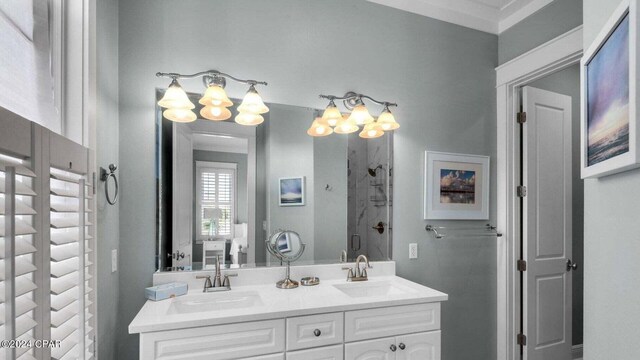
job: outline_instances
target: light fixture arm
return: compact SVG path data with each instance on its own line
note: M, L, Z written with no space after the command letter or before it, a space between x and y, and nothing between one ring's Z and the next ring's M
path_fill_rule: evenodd
M385 107L398 107L397 103L382 101L377 100L367 95L355 93L356 92L347 92L344 96L326 95L321 94L320 98L329 100L333 102L335 100L343 100L347 108L351 108L359 103L363 103L362 99L366 99L374 103L381 105Z
M240 79L231 75L215 70L209 70L191 74L167 73L157 72L156 75L158 77L166 77L170 78L174 80L179 79L188 79L207 76L213 78L220 77L229 78L237 82L252 85L263 85L268 86L267 82L254 80L248 80Z

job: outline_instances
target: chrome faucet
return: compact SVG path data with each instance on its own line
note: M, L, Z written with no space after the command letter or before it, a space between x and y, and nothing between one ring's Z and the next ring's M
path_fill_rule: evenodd
M362 254L356 258L355 267L354 269L347 267L341 268L344 270L348 270L347 281L367 281L368 279L367 268L372 268L367 257ZM364 260L366 264L362 270L359 263Z
M203 288L203 292L208 292L227 291L231 290L231 287L229 277L233 277L237 276L237 273L224 274L221 280L220 258L219 255L216 258L215 273L213 283L210 275L202 276L196 276L197 279L205 279L204 287Z

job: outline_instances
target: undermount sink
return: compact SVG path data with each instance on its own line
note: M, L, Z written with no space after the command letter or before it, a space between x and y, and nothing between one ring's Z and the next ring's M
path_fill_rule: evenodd
M263 304L259 294L252 291L243 291L239 292L230 291L222 293L208 293L187 295L180 297L174 299L168 311L169 314L178 314L202 312L218 311L238 309L257 306L261 306Z
M340 284L333 285L335 288L349 296L354 298L367 297L372 297L389 296L400 295L414 292L412 289L389 282L352 282L354 283Z

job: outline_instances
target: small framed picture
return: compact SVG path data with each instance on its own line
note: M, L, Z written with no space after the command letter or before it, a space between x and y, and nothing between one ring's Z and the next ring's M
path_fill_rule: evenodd
M424 212L424 220L485 220L489 218L490 159L488 156L457 154L427 151L425 153Z
M305 184L304 177L290 177L288 178L279 178L279 206L305 206Z
M637 77L640 70L638 63L638 39L640 32L638 25L638 9L636 0L623 0L604 26L590 47L586 50L581 62L581 97L582 101L581 118L581 178L595 178L628 170L640 166L640 140L638 132L637 105L638 95Z

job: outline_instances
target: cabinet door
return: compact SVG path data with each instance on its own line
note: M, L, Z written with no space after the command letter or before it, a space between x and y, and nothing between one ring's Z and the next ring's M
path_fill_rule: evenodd
M291 352L287 352L286 357L287 360L343 360L343 345L334 345L336 346L321 347L312 349L295 351Z
M385 338L381 339L345 344L345 360L396 360L397 349L395 352L390 349L396 346L395 338Z
M396 354L396 360L441 360L441 331L433 331L431 332L427 332L415 334L400 336L396 338L397 349Z

